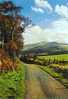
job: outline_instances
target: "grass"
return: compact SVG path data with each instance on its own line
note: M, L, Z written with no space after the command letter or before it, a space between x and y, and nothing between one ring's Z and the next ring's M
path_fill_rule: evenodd
M41 65L41 69L42 69L50 74L52 75L50 76L53 76L55 78L62 78L62 76L57 73L52 70L54 69L47 67L49 66L43 67Z
M64 72L63 74L64 71L66 73L68 70L68 63L59 63L59 61L63 62L64 61L68 61L68 54L61 54L59 55L55 55L41 56L37 56L37 59L36 60L42 64L41 69L42 69L46 72L48 73L53 77L63 83L64 86L68 88L68 79L64 77L66 77L67 77L67 73L66 76L64 76ZM54 61L54 60L58 61L56 64ZM47 63L48 63L50 64L46 64ZM50 63L49 62L50 59ZM44 64L43 65L43 63L44 63ZM45 65L45 66L44 67L44 65Z
M5 73L1 73L0 76L0 99L24 99L25 87L25 65L24 67L23 63L19 62L18 64L18 68L17 71L14 71Z
M62 74L54 71L53 68L48 67L50 66L40 66L40 68L49 74L53 77L58 80L67 88L68 88L68 80L63 77Z
M67 61L68 59L68 54L63 54L59 55L52 55L44 56L40 56L36 57L39 59L43 59L48 60L48 59L55 60L53 59L59 60L63 60Z

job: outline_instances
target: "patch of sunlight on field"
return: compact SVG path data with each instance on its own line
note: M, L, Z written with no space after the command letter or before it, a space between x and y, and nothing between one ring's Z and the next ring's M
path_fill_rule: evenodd
M49 59L54 60L54 59L61 60L66 60L67 62L68 58L68 54L62 54L60 55L54 55L42 56L38 56L38 59L47 59L45 60Z

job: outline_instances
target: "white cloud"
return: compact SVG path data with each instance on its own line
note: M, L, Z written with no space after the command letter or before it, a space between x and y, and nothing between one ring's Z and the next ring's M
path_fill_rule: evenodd
M34 7L32 7L32 9L35 13L36 12L44 13L44 10L40 8Z
M34 26L28 27L25 32L24 35L24 39L25 43L35 43L41 41L42 41L43 37L42 38L41 34L43 31L41 27L36 25Z
M35 0L35 2L36 6L41 8L44 9L49 9L47 10L51 11L54 9L52 7L47 0Z
M32 26L29 28L27 28L24 34L25 43L35 43L41 41L52 41L63 42L67 42L68 44L68 21L64 18L62 19L60 19L56 21L52 22L51 26L48 28L44 27L46 28L43 28L39 26L35 25L36 26Z
M49 37L49 40L53 41L51 40L55 41L60 42L67 42L68 44L68 21L64 18L62 19L60 19L52 23L50 28L47 28L46 31L49 35L48 39Z
M62 16L63 17L68 18L68 7L64 5L56 5L55 10L55 11L57 14Z

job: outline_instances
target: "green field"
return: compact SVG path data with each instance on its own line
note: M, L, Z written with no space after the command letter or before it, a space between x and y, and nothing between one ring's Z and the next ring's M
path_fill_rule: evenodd
M52 55L44 56L40 56L36 57L39 59L43 59L48 60L48 59L55 60L53 59L59 60L63 60L67 61L68 59L68 54L63 54L59 55Z
M25 65L24 67L23 63L19 62L18 66L19 64L17 71L14 71L6 73L1 73L0 76L0 99L24 99L25 87Z
M51 75L53 77L61 82L64 86L68 88L68 54L63 54L59 55L55 55L43 56L37 56L36 62L40 63L41 64L40 68ZM61 62L60 63L60 61L61 61Z

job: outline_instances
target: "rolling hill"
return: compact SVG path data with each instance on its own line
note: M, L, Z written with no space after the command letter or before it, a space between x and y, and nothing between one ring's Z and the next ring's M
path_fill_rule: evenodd
M57 54L64 53L68 53L68 44L61 43L53 42L41 42L39 43L27 45L25 45L23 50L22 51L23 54L27 53L26 54L28 53L37 54L39 55L40 53L40 55L45 54L45 55L52 54Z

